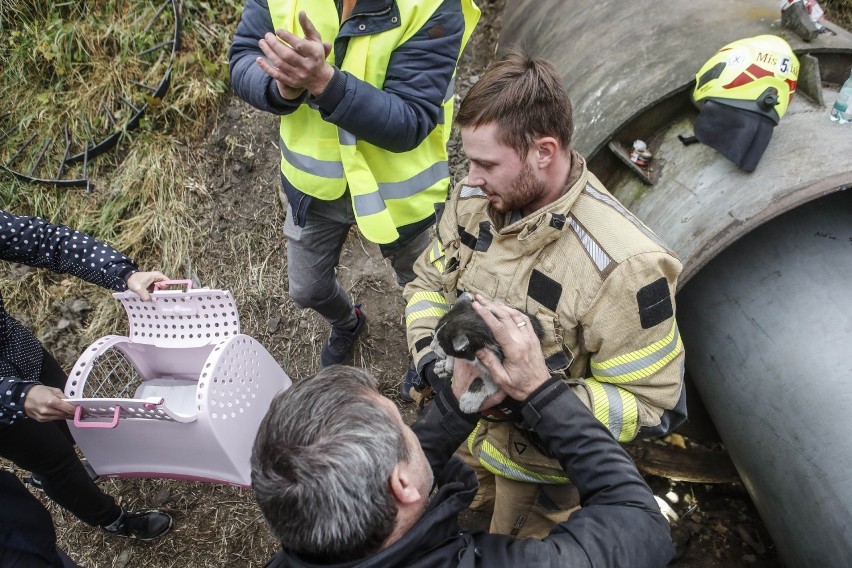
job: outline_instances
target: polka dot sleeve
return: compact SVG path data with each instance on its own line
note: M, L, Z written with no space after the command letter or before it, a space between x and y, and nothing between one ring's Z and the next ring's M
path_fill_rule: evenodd
M21 377L19 372L5 360L0 359L0 425L8 425L13 424L17 421L26 417L24 410L24 400L30 388L39 382L34 380Z
M139 269L134 261L108 245L86 234L63 225L51 224L38 217L21 217L0 210L0 258L33 266L47 268L58 273L69 273L94 284L118 291L126 290L125 278Z
M96 285L118 291L126 290L125 279L138 269L136 263L120 252L86 234L63 225L52 224L40 218L19 216L0 210L0 259L49 269L58 273L69 273ZM37 383L42 360L42 347L32 334L6 313L2 297L0 295L0 425L8 425L25 418L24 400L30 388Z

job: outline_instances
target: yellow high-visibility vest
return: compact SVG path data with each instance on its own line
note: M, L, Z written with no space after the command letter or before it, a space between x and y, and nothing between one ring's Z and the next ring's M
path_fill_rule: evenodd
M415 149L405 152L392 152L373 145L322 119L319 111L304 103L293 113L280 117L281 173L299 191L322 200L338 199L349 186L357 224L365 238L380 244L391 244L400 237L396 228L422 221L434 213L434 204L445 201L449 180L446 145L450 136L453 112L452 80L443 104L444 118ZM379 33L350 38L341 69L381 90L392 53L421 29L441 4L443 0L398 0L399 25ZM304 10L325 41L333 43L339 31L340 23L334 0L269 0L269 8L275 29L286 29L299 36L303 35L298 19L299 12ZM472 0L461 0L465 24L460 56L478 20L480 12ZM327 60L334 63L333 51Z

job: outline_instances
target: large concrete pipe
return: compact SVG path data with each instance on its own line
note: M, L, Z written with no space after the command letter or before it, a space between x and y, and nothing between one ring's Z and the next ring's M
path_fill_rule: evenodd
M689 354L689 365L701 372L696 384L718 430L787 567L852 567L852 442L847 434L852 425L852 360L850 356L852 328L852 192L846 191L806 204L754 230L718 255L685 286L678 299L678 319Z
M553 61L565 80L575 108L575 144L597 176L679 254L684 264L680 287L695 277L695 287L678 297L679 319L686 349L688 370L787 566L852 566L852 481L852 445L844 433L852 424L843 409L852 396L852 365L844 362L852 336L849 314L852 302L852 248L848 192L825 198L852 185L852 128L828 121L828 109L852 64L852 34L828 22L830 32L807 44L782 27L776 0L669 0L665 2L582 2L574 0L514 0L507 5L500 48L522 44L529 52ZM709 146L681 144L676 135L691 135L697 113L689 98L696 70L720 48L734 40L765 34L783 35L800 59L799 89L754 173L743 173ZM636 139L645 139L655 156L649 171L628 163L625 149ZM719 257L705 279L703 267L743 237L742 251ZM784 214L752 238L745 236ZM785 231L809 238L779 238Z

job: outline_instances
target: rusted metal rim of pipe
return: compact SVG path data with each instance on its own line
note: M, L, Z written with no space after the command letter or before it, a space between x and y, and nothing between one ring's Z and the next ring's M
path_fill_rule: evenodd
M717 233L713 239L702 244L690 257L690 262L684 265L684 269L678 283L678 290L682 289L707 263L732 244L758 226L800 206L822 197L845 189L852 188L852 173L841 174L817 181L806 187L792 188L789 194L782 197L768 208L761 211L748 219L747 223L732 221Z

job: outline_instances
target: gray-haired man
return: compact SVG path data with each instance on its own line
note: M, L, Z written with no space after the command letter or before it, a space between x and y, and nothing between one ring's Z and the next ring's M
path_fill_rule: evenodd
M453 453L476 426L479 416L461 414L457 400L479 372L464 361L455 369L453 384L440 392L421 418L410 428L405 425L395 405L378 392L375 379L363 370L332 365L276 397L259 430L252 457L252 481L257 502L283 550L270 561L269 567L311 565L388 566L665 566L674 554L668 527L634 464L609 433L559 378L551 377L528 317L522 312L478 298L473 307L491 328L506 357L502 364L490 350L476 353L501 390L483 403L483 409L496 404L514 409L513 414L535 429L577 486L583 507L542 540L469 532L459 528L457 514L470 504L477 491L476 474Z

